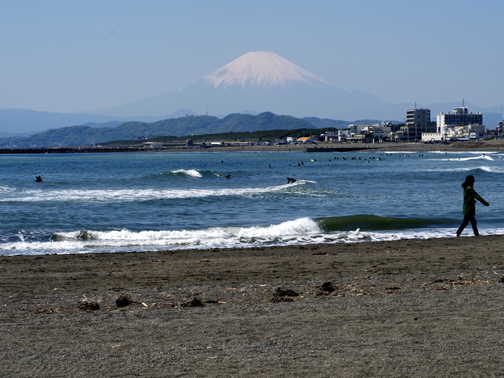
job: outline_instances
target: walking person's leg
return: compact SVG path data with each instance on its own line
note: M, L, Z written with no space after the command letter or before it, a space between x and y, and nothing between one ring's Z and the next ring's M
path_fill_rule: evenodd
M464 216L462 223L456 233L456 234L458 238L468 224L469 222L469 216L465 215Z
M469 220L471 223L473 231L475 236L479 236L479 233L477 227L477 223L474 215L473 215L471 216L470 216Z

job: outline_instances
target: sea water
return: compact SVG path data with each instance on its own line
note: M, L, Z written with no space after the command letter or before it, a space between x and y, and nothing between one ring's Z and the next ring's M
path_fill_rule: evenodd
M477 219L481 235L504 234L504 199L502 193L504 174L504 153L441 152L359 152L337 153L273 152L214 152L77 154L13 154L0 156L0 255L139 251L291 245L453 237L462 219L462 183L468 174L476 176L475 189L491 206L477 205ZM469 225L462 236L473 235ZM43 182L37 184L35 177L41 175ZM287 183L287 177L296 179L294 183Z

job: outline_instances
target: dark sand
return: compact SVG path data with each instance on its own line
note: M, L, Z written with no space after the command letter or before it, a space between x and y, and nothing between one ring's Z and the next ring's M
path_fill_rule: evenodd
M504 152L504 140L487 140L489 141L474 142L476 141L455 142L448 144L424 144L423 142L417 143L392 143L388 142L380 143L331 143L317 142L317 144L281 145L280 146L272 145L268 146L260 145L238 147L238 146L213 147L203 150L198 147L181 149L167 149L166 152L174 151L181 152L193 152L197 151L212 152L234 152L238 151L257 152L304 152L308 148L318 148L319 152L336 153L324 151L331 148L342 149L348 149L348 153L352 153L355 148L361 148L363 151L380 153L389 152L408 152L412 153L417 152L437 151L456 152ZM342 154L346 151L340 151Z
M0 257L0 376L11 377L166 377L170 376L331 377L479 377L504 377L504 284L503 235L422 240L267 248L103 254L27 256ZM121 295L128 295L135 303L119 309L115 300ZM299 296L274 296L278 287L296 292ZM96 310L80 309L86 298L89 304L97 302L100 308ZM336 290L321 292L321 284L331 282Z

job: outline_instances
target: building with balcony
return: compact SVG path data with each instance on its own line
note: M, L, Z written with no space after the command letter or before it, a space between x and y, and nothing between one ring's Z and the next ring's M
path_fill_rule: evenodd
M443 113L438 114L436 123L437 127L437 132L444 136L446 139L450 134L449 128L450 129L461 126L478 125L483 125L483 115L480 113L469 113L467 107L456 107L458 108L453 108L453 112Z
M408 109L405 121L405 126L401 126L401 130L406 142L407 141L417 141L422 139L422 133L429 133L436 132L436 127L431 125L430 124L430 109Z

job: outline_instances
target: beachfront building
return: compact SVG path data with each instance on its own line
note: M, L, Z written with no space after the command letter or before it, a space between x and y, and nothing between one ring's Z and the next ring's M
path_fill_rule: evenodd
M453 113L441 113L436 116L437 120L437 132L442 134L445 139L451 139L450 135L456 135L460 129L454 129L461 126L478 125L483 125L483 115L480 113L468 113L468 107L461 107L453 108Z
M348 127L349 131L349 135L352 136L361 135L364 128L371 125L365 124L361 124L357 125L353 124L350 124Z
M358 135L353 135L348 137L347 140L348 142L357 143L372 143L373 141L373 140L372 136L368 135L360 134L356 134Z
M144 148L162 148L163 146L164 145L160 142L145 142L147 143L143 143L141 147Z
M456 126L447 128L446 134L445 135L447 139L477 139L486 137L486 131L484 125L474 124L476 125Z
M439 133L422 133L422 142L442 142L443 140L443 136Z
M341 142L346 142L350 134L350 130L348 129L339 129L338 132L338 141Z
M333 143L339 141L339 139L338 132L334 132L330 133L326 132L326 133L321 135L321 136L325 142Z
M309 143L313 143L316 141L311 137L301 137L297 139L297 142L305 144Z
M387 139L391 137L391 122L382 122L381 124L377 124L371 125L367 124L353 125L349 125L349 129L341 129L338 131L339 141L359 141L363 139L362 136L367 136L367 139L375 139L380 140Z
M384 136L386 136L387 132L390 132L390 128L387 129L386 127L379 125L366 125L362 130L362 134L367 135L372 135L373 138L376 138L383 139Z
M408 109L407 112L405 122L405 126L401 126L402 135L403 139L408 142L413 141L418 141L422 139L422 134L435 132L435 126L430 126L430 109L415 109Z

